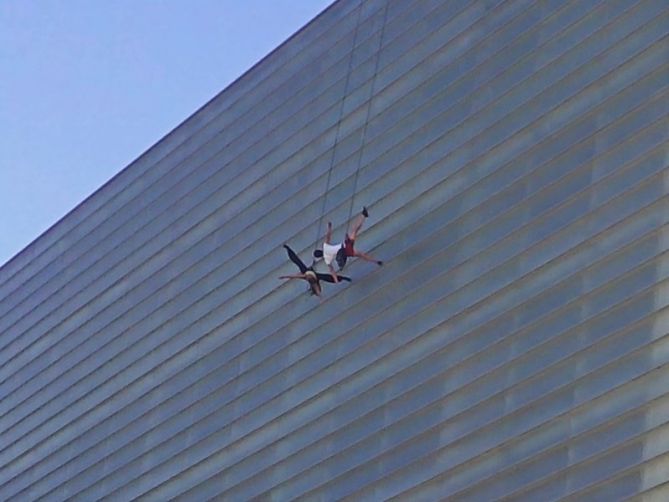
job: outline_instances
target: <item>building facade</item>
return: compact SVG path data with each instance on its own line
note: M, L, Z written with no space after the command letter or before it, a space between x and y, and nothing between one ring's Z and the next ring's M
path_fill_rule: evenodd
M0 269L0 500L387 500L669 500L669 90L669 3L662 0L447 0L339 0L246 73ZM331 220L338 240L364 204L370 213L356 245L385 261L383 267L357 260L346 265L351 284L325 285L322 303L307 294L302 281L280 281L277 276L295 272L281 245L287 242L307 261Z

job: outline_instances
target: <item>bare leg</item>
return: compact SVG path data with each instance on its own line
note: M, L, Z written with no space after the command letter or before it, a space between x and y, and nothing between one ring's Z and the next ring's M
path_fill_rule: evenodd
M373 262L380 266L384 263L380 260L378 260L370 255L361 251L355 250L355 256L362 259L366 261Z
M279 276L279 279L306 279L306 275L304 274L289 274L291 275L287 275Z
M288 245L284 244L284 247L287 251L290 260L299 268L301 273L303 274L307 271L307 267L297 255Z
M356 240L357 234L361 229L365 219L365 215L359 213L350 225L348 234L351 240Z

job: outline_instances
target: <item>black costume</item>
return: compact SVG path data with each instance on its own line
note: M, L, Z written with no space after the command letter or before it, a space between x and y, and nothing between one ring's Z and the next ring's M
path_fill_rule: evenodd
M284 244L290 259L299 269L302 274L306 274L310 273L314 274L316 282L317 281L321 280L326 282L335 283L335 282L331 274L319 273L315 272L313 266L307 267L292 249L288 245ZM337 275L337 278L341 281L350 281L352 280L348 277Z

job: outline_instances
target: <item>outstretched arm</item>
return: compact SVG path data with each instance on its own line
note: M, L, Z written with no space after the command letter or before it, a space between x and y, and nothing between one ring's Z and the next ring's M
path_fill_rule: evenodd
M279 279L306 279L306 275L304 274L291 274L289 275L284 275L279 277Z

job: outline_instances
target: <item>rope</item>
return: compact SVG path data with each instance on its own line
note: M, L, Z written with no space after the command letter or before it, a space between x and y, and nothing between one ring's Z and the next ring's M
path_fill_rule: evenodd
M354 53L357 42L361 16L363 1L365 0L360 0L358 7L358 11L353 41L350 53L348 67L345 81L344 90L341 101L338 120L336 125L334 141L331 151L330 165L327 174L325 191L317 227L316 230L315 247L317 250L321 234L322 221L324 217L331 178L333 168L336 149L338 142L345 101L348 94L348 89L350 81L350 77L352 72L353 58Z
M351 221L354 203L356 195L358 181L362 158L366 142L366 135L371 111L371 107L373 100L379 65L380 58L387 18L388 7L391 0L387 0L384 10L383 19L379 40L379 46L377 50L377 54L372 82L366 115L364 123L363 131L355 175L354 180L353 188L347 222Z

